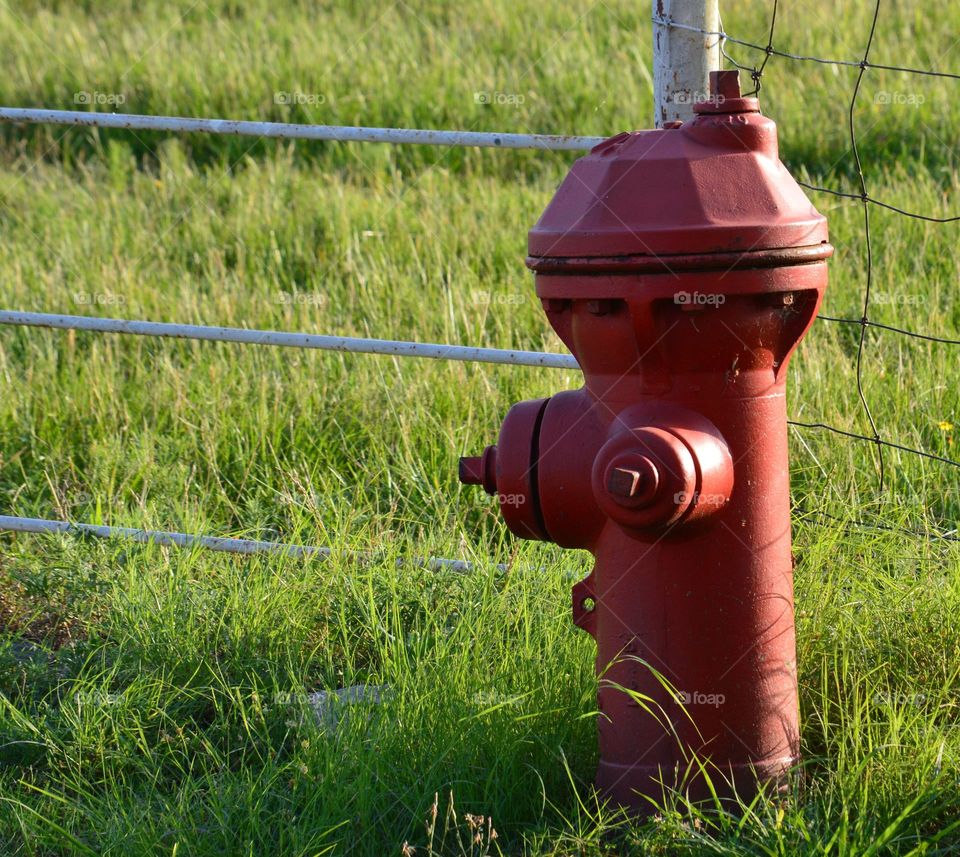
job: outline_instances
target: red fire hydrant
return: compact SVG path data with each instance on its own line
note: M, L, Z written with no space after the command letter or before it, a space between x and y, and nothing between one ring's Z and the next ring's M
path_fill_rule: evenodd
M779 160L775 123L759 114L756 98L741 97L737 72L712 72L710 100L695 106L696 118L681 126L615 135L578 160L529 236L529 265L550 323L583 368L584 388L517 404L507 414L496 446L460 462L460 480L501 496L501 512L514 534L591 551L597 560L591 574L573 587L573 621L594 636L598 646L600 763L596 781L602 792L620 804L643 809L663 799L665 786L699 800L709 794L708 776L718 795L749 797L765 782L780 786L798 758L798 711L790 523L785 386L789 358L815 317L826 285L827 225Z

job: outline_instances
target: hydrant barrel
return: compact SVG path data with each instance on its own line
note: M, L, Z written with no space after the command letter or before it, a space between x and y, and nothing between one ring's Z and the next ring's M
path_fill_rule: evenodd
M677 128L618 134L577 162L530 234L528 259L548 320L583 368L584 388L513 406L503 424L495 452L462 465L461 476L502 496L505 486L526 493L522 514L501 499L503 515L514 534L593 552L593 572L573 587L573 621L597 640L599 767L596 784L613 801L646 812L674 789L692 797L750 798L760 788L779 788L800 757L794 624L785 389L788 360L815 317L826 285L827 226L778 159L776 125L759 113L756 99L741 96L736 72L712 73L712 97L695 107L696 118Z

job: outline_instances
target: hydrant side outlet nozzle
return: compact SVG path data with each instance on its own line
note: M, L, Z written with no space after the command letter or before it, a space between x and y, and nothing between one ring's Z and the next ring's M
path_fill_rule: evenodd
M480 457L461 457L459 461L459 480L463 485L481 485L488 494L493 495L497 493L496 472L496 446L488 446Z
M778 159L776 125L759 113L756 99L740 95L737 71L712 73L710 95L683 126L619 134L577 161L529 235L529 260L549 323L578 360L584 375L583 388L513 406L504 420L495 451L461 462L461 479L499 494L501 512L514 534L593 552L596 566L573 590L573 619L597 641L599 789L614 801L644 812L673 788L693 798L750 798L759 788L781 786L800 755L793 600L785 387L789 359L816 316L826 284L826 260L831 254L825 222Z

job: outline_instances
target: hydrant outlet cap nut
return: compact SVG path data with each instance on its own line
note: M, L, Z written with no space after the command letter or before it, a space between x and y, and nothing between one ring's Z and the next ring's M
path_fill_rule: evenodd
M647 505L652 502L657 492L660 480L659 473L654 463L646 456L626 456L614 460L607 468L606 479L607 492L621 505L637 508Z
M697 478L696 464L687 447L676 435L659 427L649 426L631 429L613 436L600 450L594 464L592 479L595 499L607 516L628 528L638 528L669 525L684 515L690 504L686 502L676 503L677 494L690 495L696 490ZM638 473L635 486L632 472Z

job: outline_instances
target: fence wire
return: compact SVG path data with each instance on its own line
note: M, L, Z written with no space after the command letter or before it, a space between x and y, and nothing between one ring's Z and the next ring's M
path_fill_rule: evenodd
M276 555L302 559L328 560L337 555L332 548L270 541L187 533L100 525L15 516L0 516L0 531L41 534L41 533L93 537L99 539L122 539L139 543L184 549L201 548L218 552L245 555ZM463 573L473 571L477 566L469 561L439 557L410 557L396 559L397 566L410 565L424 567L431 570L445 570ZM371 551L347 551L343 556L353 560L373 562L378 561L378 555ZM499 571L507 571L507 564L495 564L494 568Z
M344 353L361 353L400 357L411 357L441 360L577 370L579 365L573 356L566 354L408 341L339 336L242 328L29 312L0 310L0 325L33 327L203 341L322 350Z
M323 125L130 114L27 108L0 107L0 122L55 125L113 129L188 133L336 142L356 142L513 149L533 149L557 151L590 149L606 138L571 135L512 133L450 130L382 128L376 127Z

